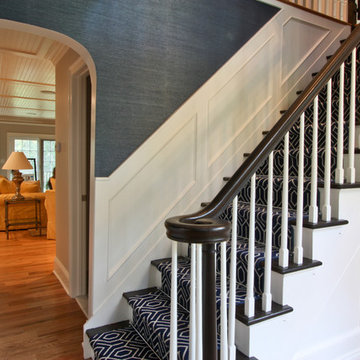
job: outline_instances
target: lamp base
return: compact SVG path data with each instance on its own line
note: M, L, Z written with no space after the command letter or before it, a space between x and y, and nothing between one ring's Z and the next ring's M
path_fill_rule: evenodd
M12 198L12 200L18 200L16 201L23 200L24 200L24 196L22 196L20 192L20 188L21 184L24 180L21 173L17 170L13 170L13 174L14 176L12 180L15 183L16 187L15 194Z

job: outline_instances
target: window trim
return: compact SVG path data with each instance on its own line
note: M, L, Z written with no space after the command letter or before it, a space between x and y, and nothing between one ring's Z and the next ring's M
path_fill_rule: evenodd
M41 144L42 141L45 140L56 141L55 135L47 134L41 134L9 132L7 135L7 159L14 150L15 139L19 139L38 140L38 152L39 156L38 169L38 180L40 180L41 187L42 189L47 185L42 183L43 181L42 177L43 175L43 156ZM9 169L7 172L7 177L10 179L11 172Z

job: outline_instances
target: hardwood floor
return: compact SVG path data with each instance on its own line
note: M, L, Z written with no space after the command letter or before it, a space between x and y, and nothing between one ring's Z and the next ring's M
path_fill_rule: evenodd
M8 241L4 232L0 232L0 360L76 360L83 359L81 346L82 338L82 327L86 319L75 300L68 297L58 280L52 272L55 253L55 240L47 240L45 236L39 237L30 236L27 231L15 231L10 233L10 237Z

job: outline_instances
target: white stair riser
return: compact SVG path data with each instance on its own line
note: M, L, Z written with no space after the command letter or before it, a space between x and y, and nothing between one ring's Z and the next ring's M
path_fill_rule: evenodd
M360 189L331 189L331 203L333 215L343 219L349 220L349 224L312 230L303 228L304 248L305 256L322 261L322 266L284 275L272 272L272 292L274 301L284 305L293 306L294 312L248 327L242 324L237 323L237 344L241 350L249 356L254 356L263 360L272 360L353 359L360 351L360 331L358 321L360 317L360 288L355 285L360 271L360 243L357 236L360 231L360 223L357 218L360 211Z

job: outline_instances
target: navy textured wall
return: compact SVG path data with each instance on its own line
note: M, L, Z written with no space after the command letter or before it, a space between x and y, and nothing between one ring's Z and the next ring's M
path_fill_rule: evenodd
M189 97L213 74L261 27L279 10L254 0L61 0L0 0L0 17L44 27L68 35L86 47L92 56L96 65L98 82L97 93L96 144L96 176L108 176Z

